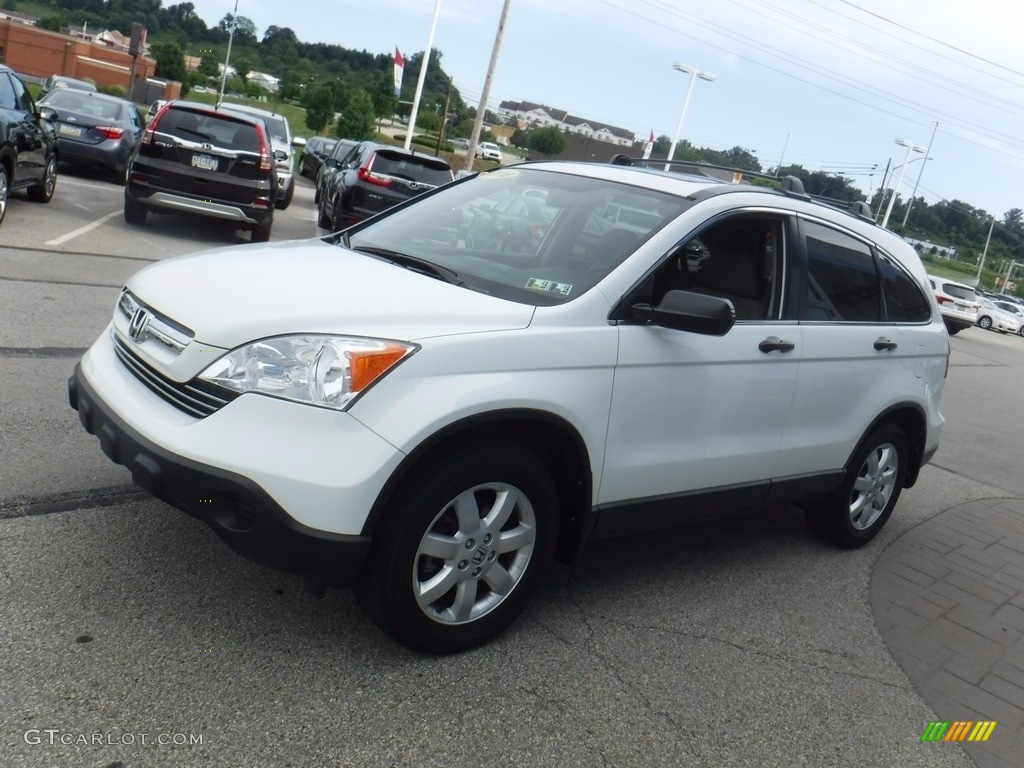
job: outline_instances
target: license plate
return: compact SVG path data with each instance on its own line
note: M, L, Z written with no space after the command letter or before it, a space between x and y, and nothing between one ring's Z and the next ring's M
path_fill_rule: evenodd
M198 168L206 170L216 171L218 166L218 159L207 155L193 155L191 162L192 166Z
M82 128L79 126L73 126L65 124L60 124L58 130L59 134L72 137L82 137Z

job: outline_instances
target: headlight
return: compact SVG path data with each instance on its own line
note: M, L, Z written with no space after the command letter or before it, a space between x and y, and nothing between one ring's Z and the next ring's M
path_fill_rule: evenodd
M343 410L360 393L417 348L413 345L387 340L312 335L308 336L287 336L265 339L236 349L220 358L201 373L199 379L238 392L256 392L290 400Z

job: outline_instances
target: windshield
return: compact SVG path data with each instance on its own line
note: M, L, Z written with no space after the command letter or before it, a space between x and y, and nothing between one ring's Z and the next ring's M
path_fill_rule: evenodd
M645 240L691 204L685 199L655 191L541 168L519 167L494 170L446 187L384 217L348 231L350 248L399 253L435 264L456 273L466 288L533 305L548 305L566 302L590 289L630 255ZM641 215L621 216L622 210Z

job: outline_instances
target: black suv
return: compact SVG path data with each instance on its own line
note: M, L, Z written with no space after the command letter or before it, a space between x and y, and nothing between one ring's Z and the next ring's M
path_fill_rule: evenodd
M0 223L4 218L9 192L25 188L30 199L37 202L49 202L55 189L57 174L57 147L53 129L47 121L53 117L53 112L47 108L37 108L23 83L10 68L0 65Z
M147 126L130 168L125 193L124 217L129 224L144 224L148 211L190 213L227 220L252 232L252 242L269 241L278 191L278 182L267 130L262 118L194 102L174 101L165 105Z
M337 171L329 175L325 166L325 186L321 193L318 208L318 225L335 231L363 220L408 199L454 180L454 175L449 163L432 156L393 146L364 141L356 145L340 163Z

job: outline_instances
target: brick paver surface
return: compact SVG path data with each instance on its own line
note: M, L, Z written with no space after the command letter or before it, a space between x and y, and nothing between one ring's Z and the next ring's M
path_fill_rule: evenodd
M897 661L942 721L997 721L988 742L961 744L980 768L1018 768L1024 764L1024 499L991 499L969 503L947 511L907 532L885 550L877 562L871 578L871 602L878 628ZM951 743L934 743L935 749L956 748Z

